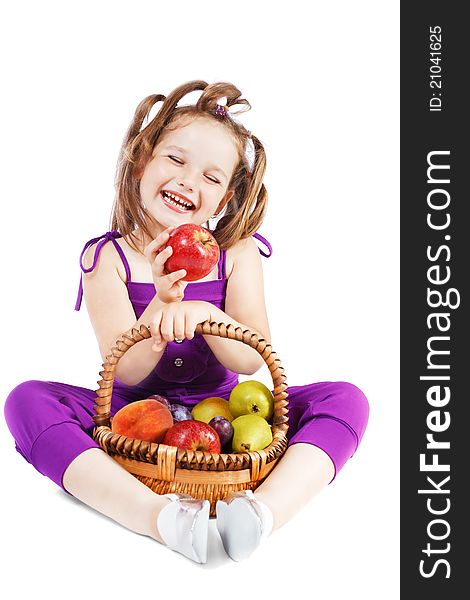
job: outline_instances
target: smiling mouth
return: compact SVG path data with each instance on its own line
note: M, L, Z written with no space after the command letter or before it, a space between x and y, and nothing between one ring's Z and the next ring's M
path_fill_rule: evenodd
M195 210L195 206L192 202L185 200L171 193L166 191L162 191L161 194L165 201L170 204L178 208L190 211Z

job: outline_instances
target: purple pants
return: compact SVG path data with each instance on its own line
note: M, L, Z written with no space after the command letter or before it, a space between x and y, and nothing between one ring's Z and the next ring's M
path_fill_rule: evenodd
M94 426L92 418L96 394L91 390L63 383L31 380L18 385L8 396L4 408L6 421L16 443L16 450L41 473L49 478L66 491L63 485L63 475L70 463L85 450L100 447L91 437ZM289 417L288 444L307 443L317 446L329 455L335 467L335 476L345 463L355 452L366 428L369 410L366 397L356 386L345 382L323 382L289 388ZM111 411L112 415L132 400L117 391L113 391ZM219 394L228 399L228 391Z

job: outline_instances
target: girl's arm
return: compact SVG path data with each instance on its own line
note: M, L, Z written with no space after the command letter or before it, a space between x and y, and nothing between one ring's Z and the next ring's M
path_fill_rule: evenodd
M228 276L228 280L225 307L225 312L211 305L211 321L231 323L244 329L248 328L262 337L269 342L271 338L265 302L263 273L260 253L253 238L248 238L239 242L229 251L233 260L233 267ZM252 348L243 343L212 336L203 336L217 358L227 368L238 373L251 375L261 368L264 362L260 355Z
M164 304L155 296L137 321L132 305L129 298L125 281L125 274L120 274L121 263L118 255L112 244L107 244L102 247L95 269L89 273L83 273L83 291L89 316L96 336L103 362L118 338L125 332L129 332L133 328L139 328L141 324L148 325L152 317ZM163 353L163 349L158 352L152 351L152 338L140 342L128 350L116 367L116 377L128 385L135 385L148 376L158 363ZM84 266L88 267L92 265L95 246L93 245L88 250L84 258Z

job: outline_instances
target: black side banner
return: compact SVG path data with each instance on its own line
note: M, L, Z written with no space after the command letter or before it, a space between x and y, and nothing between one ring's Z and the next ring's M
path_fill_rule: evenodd
M468 490L470 447L468 407L470 403L468 384L470 378L468 288L470 273L467 263L470 257L469 177L470 170L468 100L466 96L470 36L467 22L458 3L429 2L401 3L401 383L401 598L450 599L467 597L469 567L467 557L466 536L468 529Z

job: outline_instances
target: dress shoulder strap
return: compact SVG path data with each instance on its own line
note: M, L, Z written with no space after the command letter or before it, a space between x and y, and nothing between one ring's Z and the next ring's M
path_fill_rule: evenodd
M122 249L116 240L116 239L123 236L116 230L108 232L100 236L87 241L80 255L79 263L82 272L89 273L95 269L101 249L107 242L111 240L123 263L126 273L128 284L131 280L131 274L129 264ZM84 267L82 260L85 253L89 247L96 243L98 242L95 249L92 266L89 269ZM80 275L80 281L77 299L75 307L76 312L80 310L83 293L82 278Z
M226 251L227 250L223 249L220 251L220 255L218 263L218 279L225 279L226 277Z
M258 248L259 251L262 256L266 257L270 257L272 254L273 250L271 245L267 239L266 239L258 233L254 233L253 236L255 238L262 242L266 247L268 249L269 253L264 252L262 249Z
M226 250L222 249L220 253L220 257L218 263L218 279L226 279ZM265 257L270 257L272 254L272 247L268 240L267 241L264 237L257 233L254 233L252 237L256 238L264 244L268 250L269 253L264 252L262 249L258 248L259 252Z

